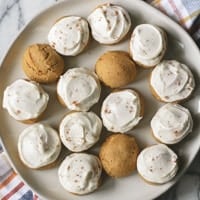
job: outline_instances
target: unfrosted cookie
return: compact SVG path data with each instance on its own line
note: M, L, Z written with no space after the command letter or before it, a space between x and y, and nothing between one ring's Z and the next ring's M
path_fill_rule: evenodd
M48 44L33 44L28 47L25 52L23 58L23 70L29 79L41 83L48 83L55 82L63 72L64 68L64 61L62 57L58 54L57 54L55 50L51 48Z
M125 9L120 6L108 3L106 4L100 5L95 9L93 11L88 17L88 21L90 25L93 38L100 43L105 44L113 44L117 43L123 39L127 34L130 29L131 25L131 20L129 14Z
M156 66L151 73L150 80L150 88L154 97L158 100L164 102L173 103L171 102L176 102L176 103L186 99L190 96L195 87L195 83L193 75L190 70L186 65L179 62L175 60L165 60Z
M90 193L96 190L99 186L101 181L101 177L102 169L101 163L97 156L91 154L81 153L73 153L66 157L64 161L61 164L58 170L58 175L60 183L63 187L65 189L73 194L82 195Z
M151 121L151 126L153 133L154 137L161 142L167 144L174 144L179 142L184 138L191 132L192 132L193 124L192 115L191 117L190 111L186 108L180 105L176 104L168 103L161 107L156 113L153 117Z
M132 34L130 42L130 53L134 61L139 65L146 68L154 67L156 65L161 61L166 51L167 41L166 35L164 31L159 27L155 25L149 24L141 24L137 26L136 27Z
M69 69L66 73L61 76L58 82L57 87L57 92L60 103L66 106L71 110L82 111L88 111L94 104L98 102L99 98L100 98L101 88L98 78L95 73L91 70L86 68L78 67L80 68L75 68Z
M137 156L139 152L139 149L137 144L133 136L132 136L125 134L117 133L119 134L114 134L108 137L101 146L99 155L104 169L109 176L114 177L121 177L130 175L136 168L136 164Z
M123 90L115 91L113 92L108 95L103 102L101 110L101 115L103 122L103 124L107 129L108 130L112 132L120 132L124 133L131 130L132 129L138 124L143 117L144 108L143 99L142 99L140 94L134 90L130 89L121 89Z
M7 86L4 92L3 101L3 108L5 108L12 117L17 120L26 123L33 123L39 119L39 118L45 110L47 106L49 100L49 96L42 88L39 84L33 81L30 81L22 79L17 79L19 80L14 81L11 85Z
M164 144L159 144L148 147L141 151L137 159L137 169L139 174L148 182L158 184L163 184L173 179L177 173L178 169L178 157L175 152L174 152Z
M89 29L87 21L83 18L78 16L68 16L60 18L55 24L54 24L49 32L48 37L49 44L59 53L66 56L73 56L77 55L83 51L87 45L89 41Z
M96 63L95 68L97 74L100 80L106 85L112 88L116 88L124 86L133 82L136 76L136 66L134 62L132 60L127 52L121 51L109 51L100 56Z
M48 166L55 162L59 155L61 150L61 143L58 134L54 129L49 126L39 123L30 126L23 130L19 137L18 142L18 148L19 156L22 162L28 167L33 169L37 169L39 168Z
M73 112L68 114L62 119L59 130L60 134L60 137L63 144L71 151L76 152L80 152L88 149L94 145L99 139L101 133L102 127L102 123L100 119L95 113L91 112Z

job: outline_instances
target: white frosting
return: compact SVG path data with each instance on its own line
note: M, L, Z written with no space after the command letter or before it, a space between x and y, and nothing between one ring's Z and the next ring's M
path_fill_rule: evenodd
M72 68L74 69L69 69L65 74L61 76L58 82L57 88L57 92L66 105L70 110L85 111L89 110L91 106L98 102L98 101L100 97L101 87L98 79L95 73L90 70L86 68Z
M102 5L97 7L88 17L88 21L90 25L92 33L94 39L99 42L105 44L113 44L119 42L128 32L131 26L131 20L129 15L128 12L121 7L116 5L108 4L104 4Z
M66 16L68 17L64 17L59 20L54 24L49 32L48 37L49 44L59 53L66 56L74 56L78 54L83 51L83 50L86 46L89 40L89 29L88 24L86 20L80 17L76 16Z
M37 118L43 113L47 106L49 98L48 94L42 89L38 83L32 81L28 81L21 79L14 81L10 86L9 86L5 89L4 93L3 102L3 108L7 109L9 114L14 118L17 120L22 121L33 119Z
M171 180L176 174L178 170L178 158L176 154L169 148L166 145L162 144L158 144L146 148L142 150L137 159L137 169L140 175L146 180L153 183L162 184L167 182Z
M52 163L57 159L60 153L61 149L61 143L57 132L52 128L46 125L45 125L39 123L32 125L25 129L20 135L18 141L18 150L20 158L25 165L29 167L34 169L42 167Z
M114 92L107 96L103 103L101 111L101 118L102 116L104 126L110 131L115 132L119 132L123 133L128 131L132 129L133 127L137 125L142 118L141 113L141 104L139 95L134 91L129 89L125 89L127 90L123 90L116 92Z
M64 119L62 121L60 125L60 136L61 140L66 147L70 150L74 152L78 152L86 150L93 146L99 139L101 133L102 127L102 123L98 116L95 113L91 112L74 112L66 115Z
M160 108L154 116L151 121L151 127L153 131L154 136L160 141L163 143L168 144L174 144L181 141L186 135L192 131L193 123L193 121L190 113L189 110L180 105L176 104L165 104L164 106Z
M58 174L61 185L69 192L82 195L85 194L92 192L98 188L100 180L102 169L102 167L99 159L95 156L90 154L82 153L73 153L65 158L65 159L61 164L58 171Z
M149 24L141 24L136 27L133 32L131 37L130 44L130 52L132 56L133 60L147 67L151 67L154 66L159 63L162 58L163 57L166 50L166 37L164 32L159 27Z
M162 101L169 102L174 102L182 100L188 97L189 97L195 86L195 84L193 76L189 68L185 65L174 60L165 60L156 66L152 72L151 76L150 83L153 88L158 96L160 97Z

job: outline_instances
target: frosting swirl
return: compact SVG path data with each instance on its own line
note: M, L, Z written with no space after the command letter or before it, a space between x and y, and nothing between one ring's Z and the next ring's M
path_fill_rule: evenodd
M178 158L176 154L169 148L166 145L162 144L158 144L146 148L142 150L137 159L137 169L140 175L146 180L153 183L162 184L167 182L171 180L176 174L178 170Z
M159 64L155 67L151 74L150 83L153 89L162 101L167 102L174 102L179 101L185 99L190 96L195 86L194 78L189 68L185 65L174 60L165 60Z
M86 68L72 68L74 69L69 69L65 74L61 76L58 82L57 88L57 92L66 105L70 110L82 111L86 111L90 109L91 106L98 102L98 101L100 97L101 87L98 79L95 73L90 70Z
M49 44L59 53L66 56L74 56L78 54L83 51L83 50L86 46L89 40L89 29L88 24L86 20L80 17L76 16L66 16L68 17L64 17L59 20L54 24L49 32L48 37Z
M62 121L60 125L60 137L63 144L70 150L74 152L78 152L86 150L93 146L99 139L101 132L102 127L102 123L98 116L95 113L91 112L74 112L66 115L64 119Z
M189 110L180 105L176 104L171 104L169 103L160 108L154 116L151 121L151 127L153 131L154 136L160 141L163 143L168 144L174 144L181 141L186 135L192 131L193 123L193 121L190 113Z
M104 126L110 131L115 132L119 132L123 133L128 131L132 129L133 127L137 125L142 118L142 111L140 98L138 94L138 93L133 90L127 89L125 89L120 91L114 92L107 96L103 103L101 111L101 115L103 122Z
M131 20L129 15L127 11L123 8L119 6L110 4L108 3L97 7L88 17L88 21L90 25L92 33L94 39L100 43L105 44L113 44L119 42L128 32L131 26Z
M61 149L61 143L57 132L52 128L48 126L43 124L38 123L33 125L32 125L25 129L20 135L18 141L18 150L20 158L25 165L29 167L34 169L42 167L52 163L56 160L60 153Z
M163 57L166 50L166 36L163 30L160 28L154 25L148 24L143 24L136 26L132 34L130 42L130 52L133 59L135 61L141 65L145 66L146 67L152 67L159 63L162 58Z
M59 180L62 186L68 191L72 193L79 194L83 195L92 192L98 188L100 180L102 169L102 167L99 159L95 156L90 154L82 153L73 153L65 158L65 159L61 164L58 171Z
M18 79L5 89L4 93L3 102L3 108L7 109L8 113L15 119L20 121L24 121L28 120L35 119L41 115L43 113L47 106L49 98L48 94L43 90L39 84L33 81L27 81L22 79Z

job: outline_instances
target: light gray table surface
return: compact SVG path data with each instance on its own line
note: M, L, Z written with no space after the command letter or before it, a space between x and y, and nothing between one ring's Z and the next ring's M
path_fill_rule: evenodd
M32 18L39 12L49 6L57 2L57 0L32 0L34 1L28 0L0 0L0 60L7 50L10 44L14 39L18 33L30 20ZM200 200L200 151L196 158L190 167L177 184L164 194L156 200Z

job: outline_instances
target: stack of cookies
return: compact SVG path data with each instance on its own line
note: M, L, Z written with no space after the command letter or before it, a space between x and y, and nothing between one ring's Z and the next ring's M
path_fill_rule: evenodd
M128 176L137 171L145 181L157 184L162 184L172 180L177 173L179 157L168 145L176 144L185 138L192 131L193 121L189 110L178 103L189 98L195 87L194 77L188 66L175 60L163 60L167 49L167 35L162 28L152 24L139 24L132 31L131 38L127 37L131 30L131 18L127 10L119 5L107 4L99 5L92 11L86 19L78 16L68 16L58 19L50 29L47 37L49 44L33 44L27 47L24 54L22 68L28 79L18 79L4 89L3 106L13 118L22 123L31 124L19 135L18 144L19 159L29 168L36 169L52 166L57 161L62 148L66 148L70 153L62 162L58 170L58 178L63 188L74 194L80 195L87 194L96 190L102 182L102 169L110 176L116 178ZM144 110L145 102L141 92L127 86L136 80L139 67L147 69L151 69L149 83L149 90L157 100L165 103L155 114L150 122L149 134L153 135L155 139L155 144L141 150L132 130L140 123L145 116ZM111 50L104 53L94 62L95 68L92 70L81 66L65 70L64 57L76 56L87 50L87 46L93 38L100 45L113 45L125 40L129 39L129 48L127 52ZM66 113L60 121L59 130L55 130L49 125L41 123L42 115L45 111L50 97L46 91L42 88L42 84L49 84L56 83L57 100L66 108ZM110 93L105 97L101 106L100 116L91 110L95 104L100 102L102 84L109 89ZM100 145L99 156L87 152L90 148ZM110 135L102 142L98 142L102 136L103 126Z

